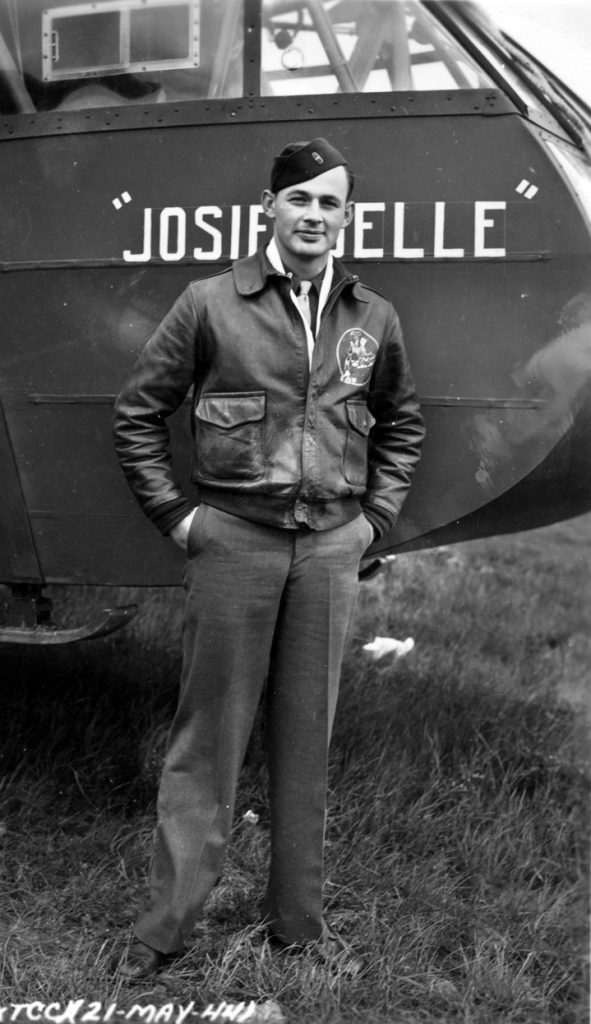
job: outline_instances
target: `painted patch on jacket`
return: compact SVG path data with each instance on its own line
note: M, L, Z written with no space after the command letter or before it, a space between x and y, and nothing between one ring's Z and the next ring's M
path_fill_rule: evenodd
M337 346L337 356L341 382L349 385L360 386L366 384L370 379L372 368L378 352L379 346L376 340L366 332L359 328L349 328L341 337Z

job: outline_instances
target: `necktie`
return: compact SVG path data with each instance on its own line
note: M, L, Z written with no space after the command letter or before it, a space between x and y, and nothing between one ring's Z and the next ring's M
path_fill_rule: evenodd
M297 296L296 296L299 308L308 326L311 327L311 311L309 293L312 286L312 281L301 281L299 287Z

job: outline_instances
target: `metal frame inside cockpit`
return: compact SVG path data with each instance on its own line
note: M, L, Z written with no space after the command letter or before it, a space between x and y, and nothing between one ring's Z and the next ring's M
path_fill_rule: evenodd
M197 102L227 98L232 92L229 86L230 75L235 75L237 52L242 51L243 76L241 94L243 98L273 96L273 83L292 78L290 93L312 93L311 89L298 89L298 76L286 69L263 70L261 60L263 29L274 43L294 35L294 25L305 40L306 33L314 35L321 51L318 63L305 68L305 79L330 75L336 80L338 96L364 93L371 72L379 69L387 74L390 92L397 93L412 89L412 66L437 61L444 65L458 89L473 89L474 85L443 38L434 43L430 20L419 4L413 7L412 39L414 51L411 58L406 22L409 15L406 3L371 0L364 9L363 16L355 26L356 40L348 57L338 36L346 36L350 14L345 5L339 22L340 1L327 5L320 0L273 0L263 5L262 0L225 0L209 81ZM74 79L84 83L101 76L169 68L196 68L200 66L199 41L199 16L201 5L198 1L149 0L148 7L158 11L167 6L187 6L188 28L194 39L184 56L173 59L136 62L123 59L130 54L130 18L133 11L147 8L144 0L107 0L104 4L78 3L45 9L39 12L43 22L40 32L43 81L50 83ZM119 59L98 65L84 64L52 70L52 50L60 24L65 27L67 19L95 18L99 13L119 13L121 39ZM3 0L8 12L4 22L12 28L14 54L0 31L0 75L17 114L35 114L36 107L28 92L18 57L20 22L25 8L17 8L16 0Z

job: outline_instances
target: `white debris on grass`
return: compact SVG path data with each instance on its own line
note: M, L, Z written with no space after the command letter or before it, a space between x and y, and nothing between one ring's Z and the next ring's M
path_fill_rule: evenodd
M404 657L413 650L415 643L413 638L409 637L402 641L391 637L382 637L376 636L372 642L363 645L363 650L369 654L373 660L377 660L387 655L392 655L396 658Z
M254 825L258 824L259 820L259 815L255 812L250 809L244 813L242 820L246 823Z
M252 1019L251 1024L262 1024L263 1021L266 1024L284 1024L286 1018L279 1004L271 999L261 1004L257 1004L256 1008L256 1012Z

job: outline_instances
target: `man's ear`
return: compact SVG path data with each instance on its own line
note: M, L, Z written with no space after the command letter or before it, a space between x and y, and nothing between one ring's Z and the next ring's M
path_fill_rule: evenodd
M275 218L275 194L268 189L264 189L261 195L261 204L266 215L271 218Z
M354 212L354 202L349 200L346 204L345 209L344 227L348 226L351 222L353 218Z

